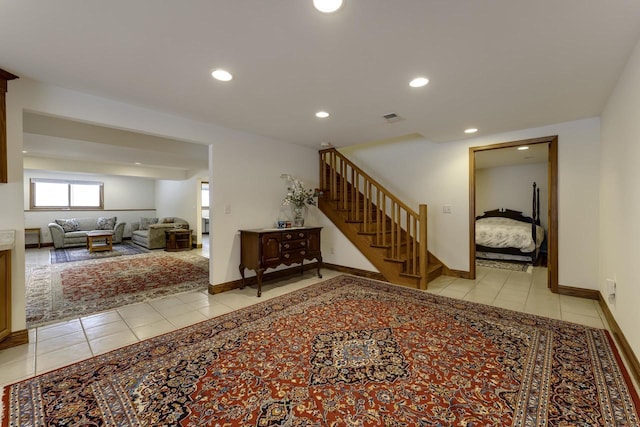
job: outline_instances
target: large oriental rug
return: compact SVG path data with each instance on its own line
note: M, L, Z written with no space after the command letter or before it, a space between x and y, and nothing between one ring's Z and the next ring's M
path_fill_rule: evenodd
M162 251L130 256L49 265L34 268L27 283L26 300L27 327L31 328L56 321L87 315L129 304L140 302L167 295L197 289L206 289L209 282L209 260L192 252L181 252L169 253Z
M97 357L7 387L4 393L4 426L80 425L137 426L436 426L635 426L639 425L637 395L606 331L443 297L359 278L340 276L325 282Z

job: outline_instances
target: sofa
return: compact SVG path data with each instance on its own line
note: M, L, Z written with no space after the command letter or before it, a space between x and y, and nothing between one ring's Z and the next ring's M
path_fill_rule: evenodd
M165 248L166 244L165 230L176 228L189 229L189 223L183 219L175 217L153 218L148 218L142 217L139 223L132 223L132 242L148 249L156 249Z
M114 244L118 243L122 243L124 231L126 223L122 222L117 222L117 217L95 217L91 218L78 218L56 219L48 225L55 249L79 246L85 246L87 242L87 232L92 231L112 231L113 235L112 240Z

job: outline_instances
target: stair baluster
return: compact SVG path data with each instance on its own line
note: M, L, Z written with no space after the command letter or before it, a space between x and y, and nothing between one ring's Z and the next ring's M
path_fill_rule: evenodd
M319 207L367 257L390 282L414 286L421 289L426 289L428 280L441 274L443 266L427 251L427 205L420 205L418 214L335 149L320 150L320 185L324 195L319 200ZM367 246L374 249L364 251ZM433 262L429 263L431 255Z

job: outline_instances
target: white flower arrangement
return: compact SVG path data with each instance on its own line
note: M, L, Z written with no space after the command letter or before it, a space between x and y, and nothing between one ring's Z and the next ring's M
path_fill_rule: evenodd
M283 201L283 205L292 205L299 208L308 205L316 205L316 201L315 199L320 193L318 189L306 189L303 182L294 178L289 175L283 175L283 178L287 178L289 182L288 192Z

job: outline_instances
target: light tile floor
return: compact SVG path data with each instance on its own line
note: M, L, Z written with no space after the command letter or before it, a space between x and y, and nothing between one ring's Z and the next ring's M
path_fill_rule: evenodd
M29 344L0 351L0 386L11 383L152 337L299 289L341 274L331 270L323 269L323 279L319 279L310 271L300 276L293 276L277 282L269 282L263 285L262 298L256 298L255 286L210 296L206 291L195 291L169 296L159 299L29 330ZM517 272L479 267L475 281L443 276L430 283L428 292L528 313L555 318L599 328L608 328L604 315L596 301L554 294L547 289L546 268L535 267L532 273ZM28 249L27 254L27 273L34 265L49 263L48 249ZM203 249L201 253L208 257L208 249Z

